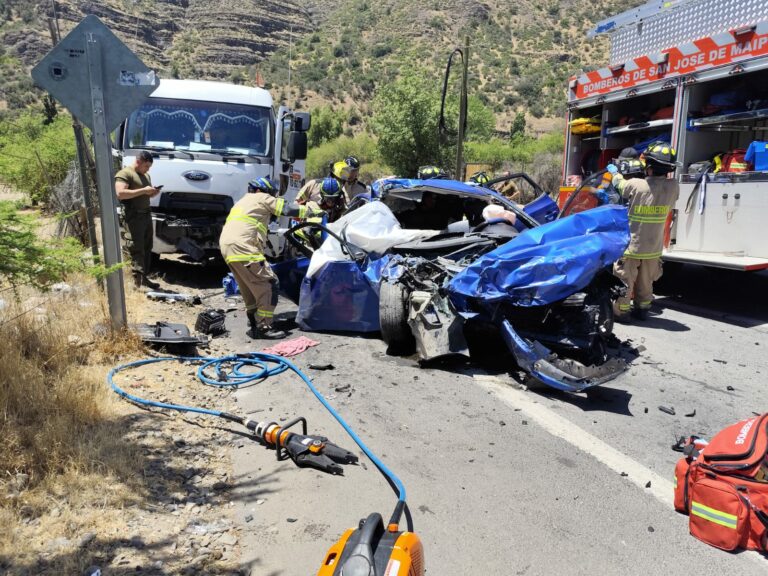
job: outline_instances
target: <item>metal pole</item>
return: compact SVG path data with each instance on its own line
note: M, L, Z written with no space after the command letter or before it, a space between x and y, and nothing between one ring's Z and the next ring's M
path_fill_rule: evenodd
M79 170L83 199L86 211L86 217L89 240L93 257L93 263L98 265L99 259L99 253L95 227L94 208L90 192L89 179L85 149L86 143L83 132L82 126L77 119L73 116L73 129L76 142ZM100 286L103 284L97 281Z
M465 36L465 45L462 56L463 66L463 70L461 92L459 116L457 152L456 167L456 179L463 180L463 145L465 137L465 129L467 114L467 84L469 53L469 36Z
M105 264L108 269L121 263L120 245L111 151L111 145L107 128L104 104L102 50L99 37L91 32L86 32L86 48L93 115L93 140L96 159L97 184L101 207L102 236ZM109 309L113 328L121 329L127 326L127 318L122 268L118 268L106 276Z

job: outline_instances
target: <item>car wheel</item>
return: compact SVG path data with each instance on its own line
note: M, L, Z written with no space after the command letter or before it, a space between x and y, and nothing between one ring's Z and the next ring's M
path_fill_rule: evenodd
M388 346L391 353L400 354L412 354L415 349L415 340L407 321L408 313L408 294L406 290L401 284L384 281L380 284L379 307L379 316L382 338Z

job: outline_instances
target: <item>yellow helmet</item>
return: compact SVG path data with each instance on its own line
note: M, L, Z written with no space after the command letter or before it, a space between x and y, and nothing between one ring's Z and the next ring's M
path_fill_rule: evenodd
M332 168L332 172L333 176L344 182L348 181L350 175L353 170L346 161L342 160L334 163Z

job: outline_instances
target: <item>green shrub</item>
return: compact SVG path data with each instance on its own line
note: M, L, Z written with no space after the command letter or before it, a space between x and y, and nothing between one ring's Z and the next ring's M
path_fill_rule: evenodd
M66 175L70 164L75 159L76 151L70 116L59 113L49 124L44 124L45 118L40 114L27 113L14 119L6 119L0 123L0 181L29 196L32 201L46 202L53 187L60 183Z
M29 285L43 289L64 278L68 272L84 268L80 255L84 247L72 238L41 240L36 234L37 223L34 215L20 213L14 203L0 200L0 280L8 283L13 286Z
M391 169L384 165L378 152L376 142L369 134L363 133L353 137L341 136L316 147L310 148L306 165L307 178L318 178L327 175L329 164L353 155L361 161L360 180L367 182L391 173Z

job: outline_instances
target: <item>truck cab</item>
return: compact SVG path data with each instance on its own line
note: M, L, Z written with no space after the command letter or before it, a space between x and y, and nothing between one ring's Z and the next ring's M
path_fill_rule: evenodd
M293 114L284 106L275 111L270 93L261 88L198 80L163 80L146 102L132 113L118 129L116 139L123 166L131 165L139 151L149 150L155 158L150 173L153 184L163 186L161 193L151 200L154 236L153 253L183 253L199 261L218 254L218 239L230 209L247 191L247 183L254 178L267 176L280 183L280 194L291 202L304 181L304 159L306 155L306 132L309 127L309 114ZM267 253L274 255L281 251L280 241L275 237L270 239Z

